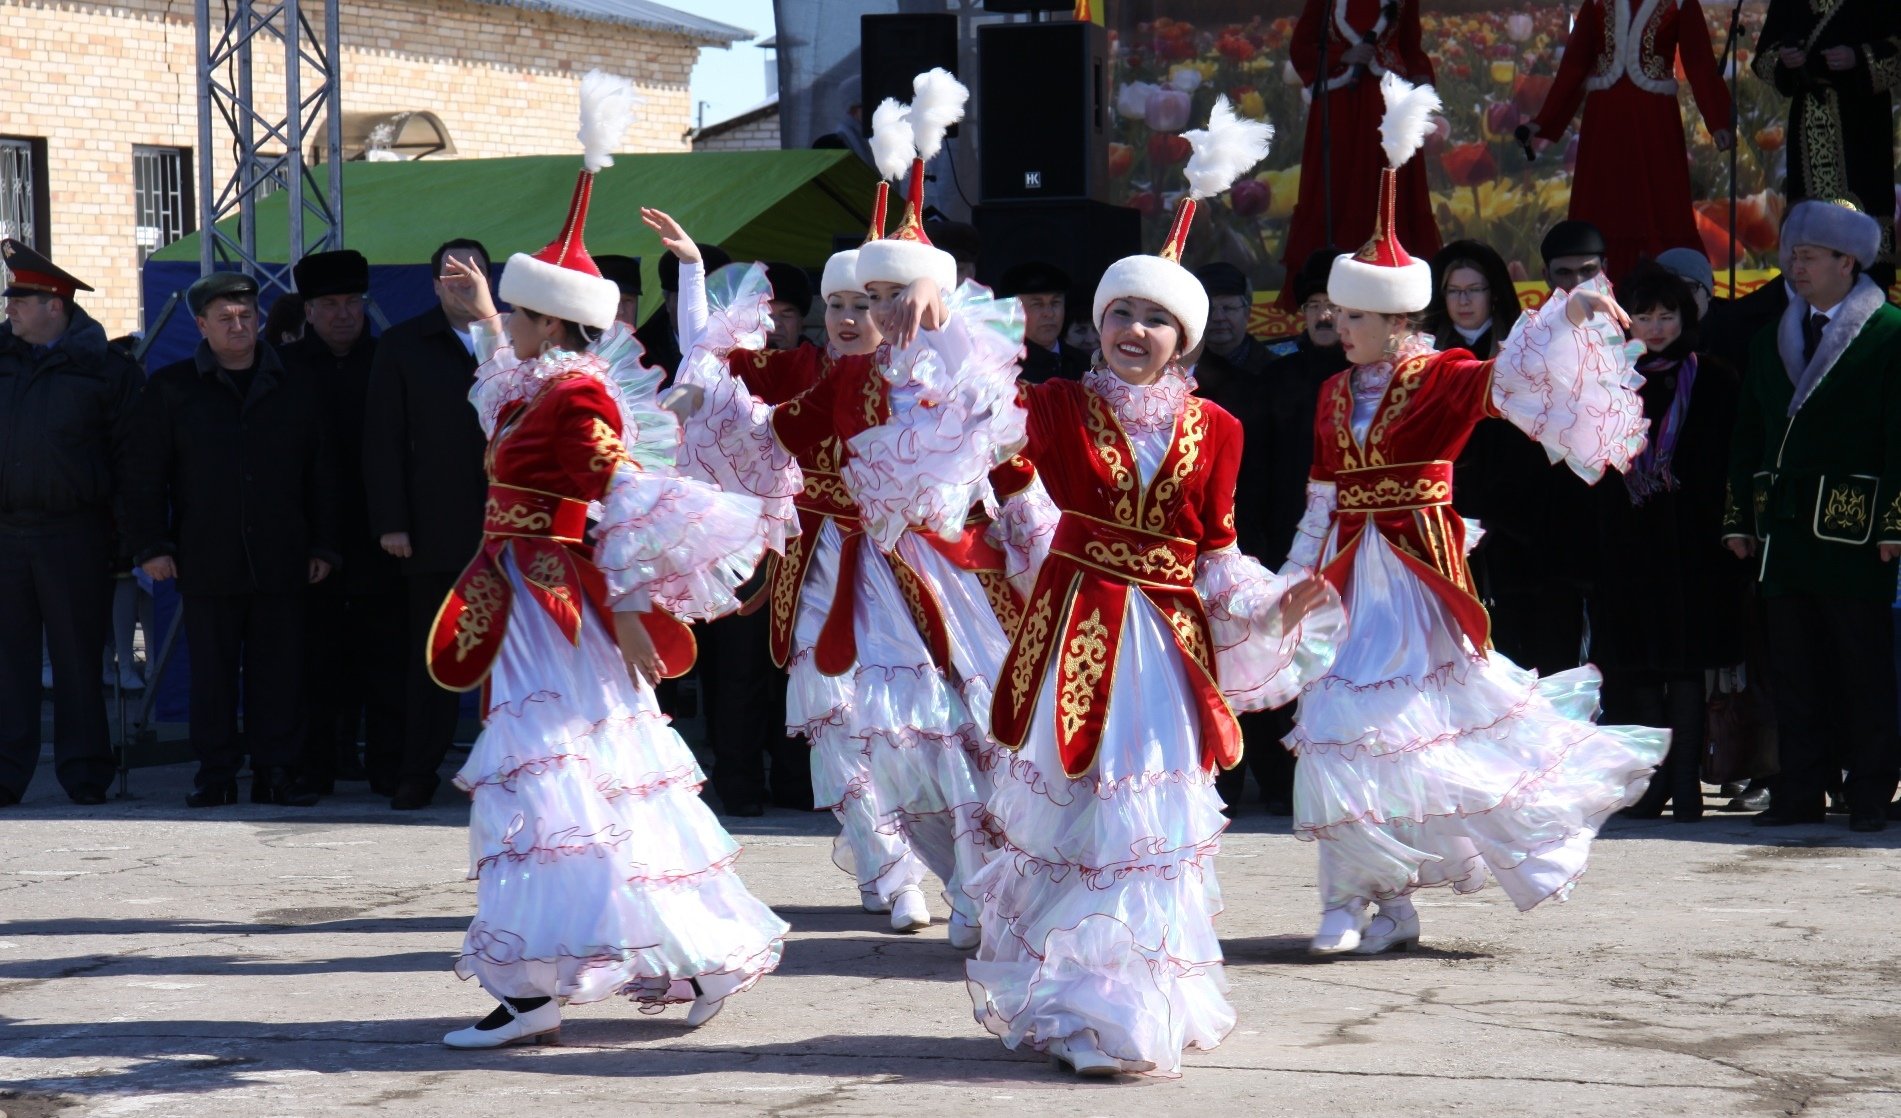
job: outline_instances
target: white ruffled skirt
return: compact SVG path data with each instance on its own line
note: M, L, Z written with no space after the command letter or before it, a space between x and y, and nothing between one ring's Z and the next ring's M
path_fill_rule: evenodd
M848 545L862 549L854 593L857 662L846 675L826 676L815 665L815 645L838 588L843 535L829 520L819 534L801 597L788 690L788 730L811 741L815 805L832 808L843 826L833 859L883 900L920 882L926 866L949 886L944 899L974 924L976 907L960 886L980 869L992 845L985 804L988 779L981 770L993 751L987 731L992 684L1008 646L979 583L913 535L900 542L899 553L936 594L949 622L955 681L936 667L885 558L867 537L855 536Z
M1522 911L1554 896L1562 901L1586 868L1589 846L1607 815L1639 798L1668 747L1668 730L1596 725L1600 674L1589 665L1541 679L1498 654L1475 654L1444 607L1376 533L1367 535L1359 548L1345 598L1353 625L1330 672L1301 695L1296 726L1286 743L1299 757L1295 783L1296 834L1319 843L1321 900L1326 908L1399 896L1421 887L1443 885L1471 893L1494 878Z
M697 795L705 776L644 683L631 681L613 641L592 611L585 608L578 645L570 643L525 588L510 554L500 559L514 587L506 637L491 679L491 707L485 727L454 783L472 794L469 877L477 881L477 909L455 969L498 997L560 996L579 1004L622 994L648 1007L693 1000L689 980L717 974L738 976L742 990L778 965L788 925L748 892L733 868L741 849Z
M977 1021L1009 1046L1044 1050L1051 1042L1090 1030L1103 1051L1116 1059L1154 1063L1157 1075L1178 1075L1184 1049L1214 1049L1235 1025L1213 920L1223 907L1213 861L1225 823L1212 774L1204 770L1192 692L1170 626L1146 598L1132 592L1112 684L1111 704L1094 769L1079 781L1065 777L1055 741L1056 672L1047 673L1022 749L1008 759L991 800L991 811L1002 831L1002 846L967 890L982 901L983 942L966 970Z

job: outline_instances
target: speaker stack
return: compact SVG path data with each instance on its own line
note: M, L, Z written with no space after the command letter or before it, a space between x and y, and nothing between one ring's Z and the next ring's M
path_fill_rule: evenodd
M1111 262L1140 250L1140 216L1135 210L1107 203L1107 146L1112 123L1105 29L1087 21L992 24L978 30L979 77L976 86L981 198L974 219L984 242L977 275L992 285L1012 266L1032 261L1053 264L1068 272L1081 289L1071 297L1088 298L1096 280ZM1048 0L987 0L989 11L1059 10L1071 7Z

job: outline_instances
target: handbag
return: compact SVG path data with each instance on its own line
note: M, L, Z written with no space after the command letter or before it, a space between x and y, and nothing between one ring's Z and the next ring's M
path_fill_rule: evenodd
M1739 666L1715 672L1715 683L1707 703L1706 736L1703 753L1702 780L1719 785L1771 776L1779 771L1777 734L1774 719L1761 685L1750 685L1745 667Z

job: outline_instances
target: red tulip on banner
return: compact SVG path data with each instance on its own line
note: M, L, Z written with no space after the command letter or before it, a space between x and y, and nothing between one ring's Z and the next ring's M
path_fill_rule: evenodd
M1119 178L1126 176L1131 169L1134 159L1134 149L1131 145L1120 143L1112 143L1108 145L1107 170L1112 177Z
M1470 142L1449 148L1441 157L1441 163L1454 185L1472 187L1496 179L1499 172L1498 164L1489 146L1479 142Z
M1155 166L1172 166L1185 163L1193 152L1193 146L1186 138L1180 135L1167 133L1154 133L1148 139L1147 150L1151 164Z
M1142 191L1131 196L1128 204L1135 209L1145 217L1153 217L1161 213L1163 207L1162 200L1155 191Z

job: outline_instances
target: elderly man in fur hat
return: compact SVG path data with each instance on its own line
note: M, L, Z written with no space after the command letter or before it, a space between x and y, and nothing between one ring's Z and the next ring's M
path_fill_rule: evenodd
M1901 346L1901 312L1887 303L1885 293L1863 273L1880 258L1882 226L1847 203L1806 200L1791 210L1782 235L1782 268L1795 294L1776 328L1763 330L1753 341L1733 445L1725 543L1741 557L1760 556L1761 593L1766 603L1771 681L1780 741L1780 773L1771 784L1772 807L1755 819L1759 826L1822 822L1830 777L1844 769L1851 829L1868 833L1884 829L1897 783L1898 750L1891 604L1896 594L1894 558L1901 553Z

